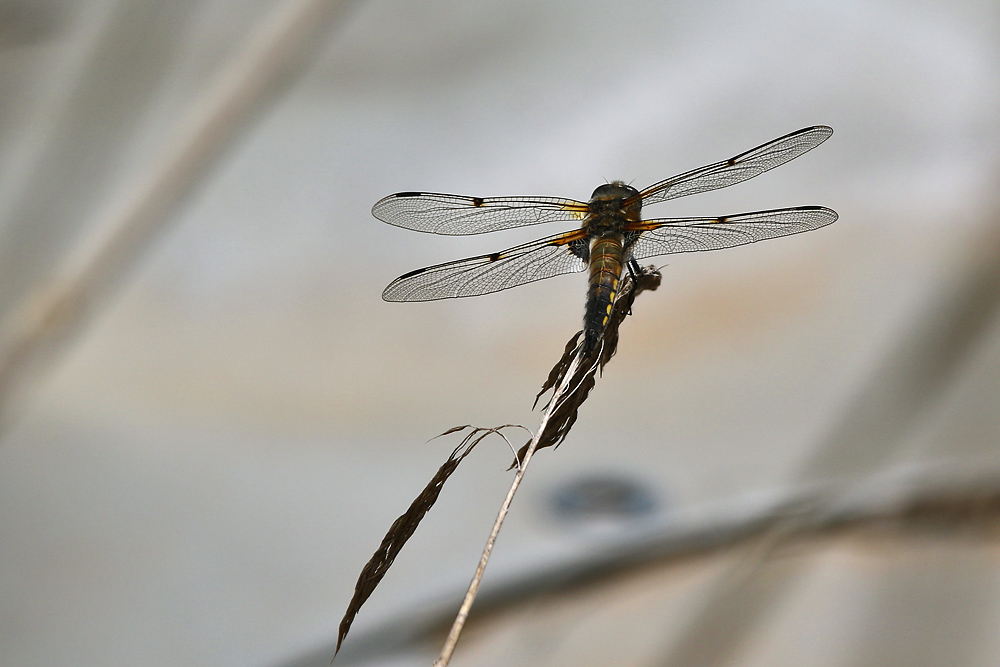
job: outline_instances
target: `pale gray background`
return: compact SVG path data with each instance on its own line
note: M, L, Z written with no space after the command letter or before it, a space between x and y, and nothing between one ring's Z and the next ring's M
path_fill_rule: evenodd
M878 434L824 463L822 448L893 359L920 361L899 347L941 316L971 270L995 263L1000 102L1000 6L992 2L733 2L358 2L337 15L305 68L228 146L148 249L32 379L11 392L0 450L0 663L7 665L278 665L329 646L361 565L453 446L426 440L454 424L538 423L530 401L583 313L584 276L563 277L482 298L420 304L384 304L379 292L394 276L424 265L495 250L559 230L551 226L470 238L436 237L393 228L370 217L370 205L391 191L427 190L479 195L539 194L585 199L602 182L618 178L640 186L742 151L809 124L830 124L836 134L819 149L750 183L654 207L650 216L711 215L807 204L830 206L841 214L837 224L813 233L725 251L666 258L661 290L642 296L622 330L621 346L564 446L536 457L487 574L487 587L655 526L689 525L756 507L794 487L831 475L871 481L926 467L997 470L997 328L969 347L943 385L892 434L894 450L876 456ZM259 0L8 0L0 4L0 313L7 325L109 217L173 143L211 81L256 30L289 3ZM419 608L456 605L508 483L509 450L500 442L485 445L465 463L355 624L358 635ZM641 483L658 501L642 526L580 527L552 514L552 494L567 482L604 471ZM880 604L871 591L830 606L846 619ZM977 613L997 615L995 570L968 586L991 591ZM833 641L808 664L851 664ZM479 661L471 639L465 664L529 664L527 656ZM996 642L968 661L949 664L996 664ZM430 664L426 653L371 664ZM808 618L808 605L784 612Z

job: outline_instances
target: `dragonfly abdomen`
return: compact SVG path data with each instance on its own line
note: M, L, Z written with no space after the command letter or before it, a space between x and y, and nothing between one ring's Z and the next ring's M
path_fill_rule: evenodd
M623 267L623 247L621 235L614 234L598 237L593 243L590 254L590 272L588 294L584 318L585 344L588 351L594 348L605 330L618 287Z

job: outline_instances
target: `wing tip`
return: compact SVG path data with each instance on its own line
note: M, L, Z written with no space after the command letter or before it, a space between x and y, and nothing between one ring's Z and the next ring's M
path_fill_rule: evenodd
M806 206L801 208L808 210L819 212L826 214L830 219L828 224L837 221L839 218L839 214L834 210L830 208L823 206L815 205L810 206Z
M809 133L819 138L814 147L821 144L831 137L834 133L833 127L821 124L808 127L801 130L797 133Z
M384 302L404 302L409 300L405 294L402 294L399 288L399 281L406 277L405 275L389 284L383 291L381 296Z
M396 224L381 216L379 212L392 202L397 200L422 196L428 193L413 191L404 191L388 195L378 200L372 207L371 212L373 216L382 221L391 224Z

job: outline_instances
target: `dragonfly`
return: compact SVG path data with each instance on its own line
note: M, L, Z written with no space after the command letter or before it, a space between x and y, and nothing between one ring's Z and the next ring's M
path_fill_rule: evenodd
M411 302L484 295L559 275L589 270L588 290L583 321L585 350L593 350L601 341L624 270L639 272L638 260L669 254L721 249L816 229L837 221L838 213L823 206L804 206L756 211L718 217L641 218L642 207L689 195L719 189L743 182L798 157L824 142L834 133L831 127L819 125L803 128L726 159L664 179L640 191L618 180L597 187L588 202L552 197L476 197L425 192L401 192L384 197L373 206L372 215L385 223L411 230L444 235L472 235L552 222L575 222L580 227L503 250L418 269L396 278L385 289L381 297L389 302Z

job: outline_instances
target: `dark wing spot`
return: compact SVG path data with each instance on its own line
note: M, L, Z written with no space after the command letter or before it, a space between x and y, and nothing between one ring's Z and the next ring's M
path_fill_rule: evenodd
M477 197L473 197L472 200L473 206L478 207L479 207L483 206L484 202L483 198Z
M409 272L404 274L395 280L400 281L425 272L428 269L424 268L420 268Z
M717 218L717 222L720 223L725 223L729 221L730 217L731 216L724 216Z
M411 197L417 197L422 195L424 193L412 191L408 191L404 192L396 193L394 196L398 198Z
M488 260L492 262L499 260L501 256L501 252L495 252L497 253L492 253L487 256Z

